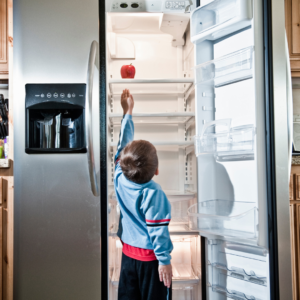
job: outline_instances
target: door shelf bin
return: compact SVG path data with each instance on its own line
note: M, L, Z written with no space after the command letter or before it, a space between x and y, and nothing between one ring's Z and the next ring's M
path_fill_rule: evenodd
M252 0L218 0L194 10L191 16L191 41L194 43L199 43L206 39L211 40L215 40L222 37L247 27L251 24L252 14Z
M241 160L254 159L254 148L255 134L256 130L253 124L251 124L233 127L223 131L216 133L208 132L212 127L216 127L216 125L224 123L225 120L217 120L219 121L208 122L204 128L206 130L199 136L194 136L195 155L198 156L202 153L212 153L216 156L217 160L223 161L230 160Z
M245 269L237 267L233 267L229 268L225 265L219 263L215 263L211 265L217 269L221 270L226 273L227 273L227 276L230 276L238 279L241 280L247 281L254 284L262 285L266 286L267 284L267 277L265 276L261 276L257 275L254 271L246 271Z
M240 81L252 78L253 58L253 52L254 48L251 46L224 56L215 60L210 61L199 65L195 67L194 72L195 72L196 84L205 84L214 86L219 87Z
M238 300L262 300L262 298L258 298L252 295L246 295L245 293L233 290L227 289L226 288L215 285L213 285L212 288L213 291L216 292L223 294L227 296L227 298ZM251 292L251 291L252 290L248 291Z
M199 231L205 233L215 235L239 238L242 239L253 239L257 237L257 226L258 222L257 209L254 202L242 202L226 200L208 200L210 201L205 201L195 204L188 209L189 223L190 229Z

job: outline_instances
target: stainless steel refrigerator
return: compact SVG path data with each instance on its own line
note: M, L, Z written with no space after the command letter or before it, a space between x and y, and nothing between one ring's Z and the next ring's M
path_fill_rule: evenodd
M173 298L182 300L199 299L221 300L230 299L292 299L288 188L291 148L291 99L289 63L285 34L284 3L279 0L249 0L163 1L155 0L127 1L15 0L14 5L14 122L15 130L14 153L15 194L14 213L14 299L116 299L120 270L122 246L116 235L120 213L113 186L114 160L122 116L119 100L122 89L129 88L135 99L135 139L148 139L157 147L161 174L155 179L162 187L172 205L172 219L169 229L174 248L172 255L173 273ZM120 67L132 63L136 68L135 79L121 79Z

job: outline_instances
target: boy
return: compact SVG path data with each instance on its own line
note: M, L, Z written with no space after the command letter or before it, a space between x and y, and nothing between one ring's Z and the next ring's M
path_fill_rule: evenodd
M134 131L132 116L134 101L130 92L126 88L121 96L121 104L124 116L121 125L121 131L115 159L116 164L114 182L116 195L121 211L118 235L123 244L122 261L118 294L118 300L171 300L171 288L172 270L170 254L173 248L168 229L168 225L171 218L171 209L169 201L159 185L151 180L154 175L158 175L158 159L155 147L150 143L143 140L133 141Z

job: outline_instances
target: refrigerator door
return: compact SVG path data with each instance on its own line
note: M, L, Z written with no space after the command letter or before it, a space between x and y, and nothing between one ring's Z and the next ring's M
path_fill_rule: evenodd
M14 189L15 194L14 203L14 300L30 299L34 300L75 299L100 299L101 292L100 197L95 197L92 191L87 158L87 154L49 154L29 155L25 153L25 84L30 83L86 83L89 49L93 40L98 41L99 36L98 25L98 1L58 0L49 1L43 0L16 0L14 4L14 96L17 102L14 111L15 141L14 150L14 174L15 178ZM96 182L99 188L99 101L98 70L95 69L94 77L93 114L94 155L97 177Z
M282 145L287 149L288 139L287 119L286 82L284 38L284 9L279 7L278 1L270 1L277 7L276 16L267 16L270 3L247 0L215 0L194 10L191 16L191 40L195 45L196 134L194 138L198 167L198 203L188 209L190 229L198 230L202 236L206 237L206 257L207 265L201 270L206 270L207 299L275 299L280 277L280 285L284 282L284 289L287 294L282 299L291 299L291 286L288 202L282 199L288 199L288 156ZM269 45L267 38L269 31L273 31L273 38L277 46ZM282 197L276 200L281 209L276 211L274 204L274 196L277 192ZM281 28L267 21L274 20L280 19ZM278 61L268 60L274 55L278 56ZM280 268L287 278L279 275ZM282 98L277 98L277 87ZM278 248L283 255L279 260ZM279 39L282 43L280 48L277 44ZM278 152L274 157L274 151L278 147ZM204 107L212 107L208 112Z

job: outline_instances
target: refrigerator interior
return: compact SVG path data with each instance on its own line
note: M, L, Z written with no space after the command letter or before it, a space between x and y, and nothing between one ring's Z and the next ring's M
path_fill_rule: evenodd
M120 214L115 195L113 183L114 169L114 157L119 136L122 116L122 109L120 103L120 95L123 89L128 88L134 97L135 103L133 117L135 128L135 140L142 139L148 140L154 144L157 149L159 160L159 175L152 179L160 184L165 192L172 206L172 218L169 228L174 246L172 254L173 276L173 298L182 300L197 299L201 298L200 287L200 237L198 231L189 230L187 209L197 202L197 179L196 160L192 137L195 133L195 96L193 72L192 68L194 64L194 47L190 40L189 23L189 14L170 15L161 13L107 13L107 58L108 144L108 152L109 172L108 176L109 192L108 200L109 212L108 222L109 232L109 283L110 299L117 299L117 289L120 269L122 246L116 235ZM123 65L132 63L136 69L135 80L121 79L120 70ZM183 45L173 46L178 37L185 39L178 42Z

